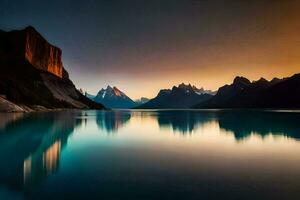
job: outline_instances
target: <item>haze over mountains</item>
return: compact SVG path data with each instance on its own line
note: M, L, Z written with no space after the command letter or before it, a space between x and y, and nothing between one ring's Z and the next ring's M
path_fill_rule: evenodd
M0 30L0 111L24 111L41 110L57 108L103 109L103 106L90 100L80 93L69 78L68 72L64 68L61 59L61 50L47 42L34 28L30 26L22 30L7 32Z
M145 97L141 97L140 99L135 100L135 101L137 105L138 106L146 103L151 99L149 99Z

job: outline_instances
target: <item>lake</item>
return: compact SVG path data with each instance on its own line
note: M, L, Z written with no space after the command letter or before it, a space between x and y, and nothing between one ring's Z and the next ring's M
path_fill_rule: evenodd
M252 199L300 199L300 111L222 110L132 110L98 111L65 111L44 113L16 114L0 114L0 199L114 199Z

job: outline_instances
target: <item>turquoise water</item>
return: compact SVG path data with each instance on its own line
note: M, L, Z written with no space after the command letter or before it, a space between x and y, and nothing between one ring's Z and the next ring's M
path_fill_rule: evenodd
M223 110L156 110L144 111L140 110L132 111L67 111L44 113L18 114L0 114L0 199L138 199L300 199L300 111L263 111L247 110L241 111Z

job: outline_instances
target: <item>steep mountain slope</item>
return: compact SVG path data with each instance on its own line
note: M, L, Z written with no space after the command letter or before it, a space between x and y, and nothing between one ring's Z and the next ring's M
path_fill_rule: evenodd
M9 101L2 97L0 97L0 112L24 112L25 110L19 106Z
M80 93L69 78L67 71L63 68L61 60L61 50L58 48L50 44L32 27L27 27L25 30L7 32L0 31L0 95L6 96L6 100L11 101L19 106L29 108L34 110L38 107L44 107L49 109L56 108L91 108L100 109L105 108L100 104L98 104L90 100Z
M106 90L102 88L98 93L94 99L94 101L100 103L109 108L131 108L135 106L136 104L133 100L129 98L126 94L119 90L118 88L114 87L107 86Z
M86 92L85 91L84 95L91 100L95 101L94 100L94 99L96 96L88 93Z
M300 108L300 74L296 74L289 78L279 79L275 78L270 81L268 81L262 78L260 80L251 82L247 79L243 77L236 77L231 85L226 85L220 88L215 96L209 100L200 103L194 106L194 108Z
M136 107L136 108L141 109L151 109L170 108L188 108L197 103L210 99L213 95L206 93L206 91L202 89L202 90L199 89L194 86L188 85L186 85L182 83L178 87L174 86L170 91L170 89L166 89L160 90L160 91L156 97L150 100L146 103Z

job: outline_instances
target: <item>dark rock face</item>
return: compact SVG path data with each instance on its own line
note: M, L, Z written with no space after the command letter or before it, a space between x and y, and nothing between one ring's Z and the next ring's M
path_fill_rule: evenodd
M51 73L61 78L62 78L63 68L61 59L62 51L58 48L48 43L39 33L35 31L35 29L29 27L29 28L25 29L26 33L25 53L25 57L31 64L37 68Z
M227 85L220 87L217 93L214 97L207 101L198 104L193 108L300 108L300 74L295 74L294 76L287 78L281 79L275 78L270 81L268 81L262 78L257 81L250 82L248 79L237 77L231 85Z
M61 58L62 53L60 49L54 46L49 43L32 27L28 27L23 30L7 32L1 32L1 36L0 59L4 59L15 60L17 59L22 60L27 60L31 65L40 70L46 71L55 75L62 78L63 74L63 67L62 63Z
M246 78L244 77L240 77L238 76L234 79L233 84L238 85L240 85L242 87L244 85L246 86L252 83Z
M0 96L0 112L24 112L24 109L13 103Z
M210 99L213 95L206 93L206 91L202 89L202 90L190 85L181 84L177 87L178 86L173 86L171 90L170 89L166 89L160 90L160 91L156 97L150 100L146 103L136 107L136 108L141 109L147 109L180 108L189 108L197 103Z
M61 58L61 50L51 45L38 33L31 27L24 29L25 30L8 32L0 31L0 94L5 95L8 100L19 106L33 109L37 106L42 106L48 109L59 108L87 108L102 109L102 105L90 100L80 93L69 78L67 71L62 67Z

